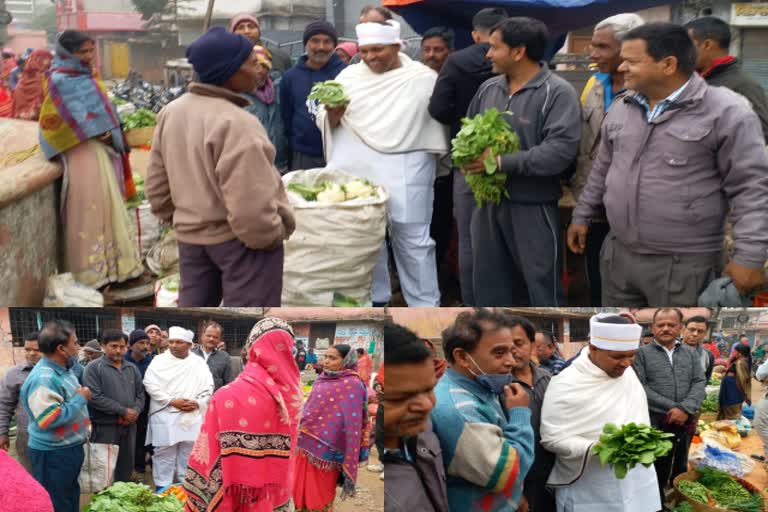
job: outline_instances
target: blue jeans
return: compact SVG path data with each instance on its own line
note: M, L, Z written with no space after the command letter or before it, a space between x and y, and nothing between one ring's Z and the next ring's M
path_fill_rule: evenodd
M32 475L46 490L49 494L53 504L55 512L79 512L80 487L78 482L78 478L84 459L84 450L82 444L76 446L54 450L40 450L29 448L29 457L32 468Z

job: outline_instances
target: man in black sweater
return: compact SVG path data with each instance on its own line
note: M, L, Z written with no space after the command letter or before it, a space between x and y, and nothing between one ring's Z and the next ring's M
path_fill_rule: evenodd
M696 71L706 80L709 85L725 87L743 96L751 105L760 120L765 138L768 143L768 101L763 87L744 71L739 60L729 54L729 49L731 42L731 33L729 25L721 19L711 16L706 16L691 21L685 26L697 49Z
M469 105L481 84L493 76L492 65L486 56L490 46L489 42L491 29L507 17L507 12L500 8L487 8L479 11L473 19L473 30L472 34L475 44L449 55L439 74L429 105L430 115L438 121L451 127L451 138L455 137L461 127L461 119L466 117ZM475 305L474 295L472 287L472 250L470 232L470 220L475 207L473 195L462 175L454 169L453 192L454 215L456 219L459 239L459 277L463 304L470 306Z

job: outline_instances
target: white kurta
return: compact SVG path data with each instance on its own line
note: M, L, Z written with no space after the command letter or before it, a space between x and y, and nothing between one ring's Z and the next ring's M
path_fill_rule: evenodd
M182 442L194 442L199 434L202 424L204 416L198 410L191 413L182 413L177 409L169 407L150 416L147 431L146 444L160 447L173 445Z
M656 474L654 467L636 466L633 470L629 471L624 479L618 480L615 476L613 469L607 465L601 469L597 456L592 456L582 476L573 485L557 488L556 493L557 511L562 512L654 512L662 509L658 488Z

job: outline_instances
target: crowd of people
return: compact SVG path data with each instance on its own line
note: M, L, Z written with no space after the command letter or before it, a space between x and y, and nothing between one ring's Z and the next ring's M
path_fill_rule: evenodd
M303 36L305 54L293 65L284 51L265 47L258 17L238 14L226 27L215 27L188 46L187 57L197 74L187 93L160 112L144 188L154 214L175 229L179 244L182 306L276 306L281 300L284 241L295 231L295 219L280 177L285 172L327 166L371 181L388 189L388 236L374 270L371 297L376 306L392 301L390 268L396 269L404 300L410 306L440 306L442 297L438 275L456 232L461 300L467 306L555 306L564 304L561 221L558 205L565 184L573 189L576 204L566 238L569 249L584 256L592 305L695 305L700 299L743 302L766 286L764 267L768 250L768 156L765 149L768 126L768 105L764 91L730 53L730 26L715 17L697 18L684 26L646 22L637 14L619 14L596 24L589 54L597 71L580 95L544 61L550 37L543 22L530 18L509 18L502 8L481 9L473 19L473 45L456 51L453 30L438 26L425 32L419 47L406 45L390 10L368 6L361 14L356 43L341 42L334 26L320 19L307 24ZM119 119L94 68L94 40L85 34L68 30L59 36L53 59L45 50L31 53L20 71L13 110L26 119L38 119L44 156L64 163L65 175L61 209L64 222L64 269L93 288L129 280L143 273L141 257L130 236L123 200L135 190ZM507 196L499 203L477 207L464 175L483 172L489 151L462 169L452 167L449 148L464 119L493 108L502 112L522 144L516 153L496 156L499 170L506 175ZM330 108L308 97L315 84L333 79L344 87L349 102Z
M464 511L468 510L554 512L581 510L657 512L667 505L673 479L687 471L689 451L714 363L703 343L707 340L707 321L702 317L685 318L678 308L660 308L653 314L651 343L641 343L642 328L629 313L601 313L590 318L589 344L564 362L551 333L538 331L530 321L501 309L461 313L443 335L444 360L439 360L414 333L398 325L385 330L387 386L383 388L383 461L387 476L385 511ZM631 423L649 425L671 435L672 450L648 467L638 465L619 480L611 466L603 466L593 451L608 423L619 426ZM738 355L730 362L722 386L739 392L733 403L721 404L721 418L734 418L732 409L751 399L750 390L739 383L749 371L748 357ZM768 399L758 403L756 426L764 442L768 444ZM768 364L761 365L757 379L768 377ZM741 343L735 353L749 352Z
M79 476L83 465L86 442L119 446L111 482L146 482L147 455L151 464L151 482L157 491L182 481L188 496L187 511L196 512L217 510L318 512L332 510L340 486L342 499L354 495L359 466L369 459L377 400L371 385L373 362L367 352L341 343L328 348L320 365L295 339L291 325L277 318L267 318L254 325L240 357L231 357L226 350L223 327L214 321L203 324L197 345L193 331L172 325L165 334L156 324L126 334L116 329L105 329L97 340L90 341L81 349L74 326L64 321L53 321L25 337L25 361L9 371L0 385L0 452L9 451L11 419L16 419L16 462L7 461L37 481L27 491L48 504L35 511L79 512L80 497ZM319 374L305 402L300 375L309 358ZM6 465L7 453L1 453L0 464Z

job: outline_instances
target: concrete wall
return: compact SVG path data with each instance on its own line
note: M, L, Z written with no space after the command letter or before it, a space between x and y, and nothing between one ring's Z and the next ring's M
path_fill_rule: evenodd
M131 0L83 0L83 4L86 11L101 12L137 12Z

